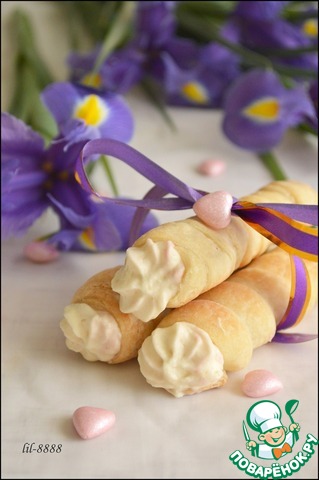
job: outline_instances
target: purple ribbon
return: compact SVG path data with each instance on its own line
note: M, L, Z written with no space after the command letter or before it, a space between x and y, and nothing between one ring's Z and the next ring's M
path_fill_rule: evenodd
M190 187L129 145L115 140L105 139L96 139L86 143L76 164L76 178L85 190L89 193L94 194L104 201L124 205L132 206L137 208L132 224L130 240L132 244L138 236L139 230L149 210L173 210L192 209L195 202L208 193ZM286 313L284 322L279 324L280 329L286 329L295 324L304 308L309 296L309 284L304 263L299 257L315 260L318 254L317 229L304 224L316 225L318 217L318 207L314 205L274 204L269 203L255 204L233 198L231 213L240 217L252 227L285 250L292 254L292 260L294 264L295 294L291 300ZM122 161L151 181L155 186L140 200L104 197L95 191L91 185L85 172L84 166L91 156L103 154L114 157ZM293 334L285 334L278 332L273 340L281 342L305 341L314 338L312 335ZM174 197L165 198L169 194Z
M310 299L311 293L311 285L307 270L303 260L296 256L293 255L290 257L292 265L292 275L294 284L292 284L292 290L288 307L283 317L277 326L277 331L273 339L273 341L284 343L290 343L303 342L317 338L317 335L309 334L282 333L281 330L287 329L298 323L303 316Z

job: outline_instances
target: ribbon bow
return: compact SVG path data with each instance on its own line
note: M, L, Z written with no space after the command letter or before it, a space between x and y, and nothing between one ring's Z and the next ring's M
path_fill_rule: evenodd
M161 210L173 210L192 209L195 203L208 193L191 187L180 180L127 144L112 139L96 139L86 143L77 161L75 175L76 179L87 192L95 195L106 202L137 207L131 228L130 244L136 239L147 213L152 209ZM290 253L292 275L291 290L289 304L284 316L277 327L277 332L273 340L287 343L302 342L314 339L318 335L282 333L278 330L286 329L300 322L309 303L311 289L310 282L303 259L318 261L318 228L315 224L318 217L318 207L314 205L305 205L260 203L256 204L238 200L234 196L230 210L232 215L236 215L261 234L278 246ZM116 158L124 162L153 183L154 187L140 200L104 197L94 190L90 183L85 171L85 164L90 157L99 154L105 154ZM175 195L164 199L168 194Z
M284 453L290 453L292 450L291 446L287 443L283 443L285 444L281 447L273 448L272 450L273 456L277 459L279 459L282 455Z

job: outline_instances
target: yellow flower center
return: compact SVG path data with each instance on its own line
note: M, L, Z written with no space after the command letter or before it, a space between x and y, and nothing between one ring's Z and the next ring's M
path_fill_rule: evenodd
M256 121L264 122L268 123L269 122L273 122L278 120L280 110L280 106L278 100L273 97L269 97L261 100L257 100L246 107L243 111L244 115L251 118Z
M105 119L107 115L107 110L105 106L101 100L97 95L92 94L85 97L83 101L78 104L74 112L73 117L83 120L87 125L93 126L97 126L102 123Z
M82 84L92 87L97 88L101 87L102 83L102 80L100 74L89 73L85 75L81 81Z
M309 19L303 23L302 29L305 34L310 37L317 37L318 35L318 22L314 19Z
M188 99L196 103L203 104L209 103L208 102L209 98L206 89L200 83L196 82L189 82L185 84L184 84L181 90L182 90L182 94Z
M83 246L92 251L94 251L96 250L96 246L94 242L94 232L92 228L90 227L89 227L83 231L80 236L79 239Z

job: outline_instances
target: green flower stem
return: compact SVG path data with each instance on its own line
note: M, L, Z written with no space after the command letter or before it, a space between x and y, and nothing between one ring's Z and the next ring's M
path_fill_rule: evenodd
M287 57L292 57L300 55L307 53L313 53L318 51L318 45L316 44L317 45L313 45L305 47L293 49L278 48L277 47L275 52L276 56ZM263 48L261 53L265 55L270 54L274 54L274 50L269 48L268 49L264 48Z
M115 179L113 175L111 167L107 156L103 155L101 155L99 160L106 174L111 186L114 197L119 195L119 191L116 184Z
M47 234L46 234L42 236L36 238L35 241L40 242L40 241L44 242L54 235L60 232L60 230L57 230L51 233Z
M215 18L219 18L224 19L228 17L232 13L234 6L236 2L232 1L201 1L197 0L198 1L184 1L177 7L190 13L194 13L202 15L209 15Z
M133 14L135 10L135 2L125 1L122 5L110 29L105 38L103 43L99 54L95 63L92 73L98 73L101 66L105 60L124 40L127 36L130 29L131 23L132 25Z
M90 177L98 162L94 161L92 161L87 165L86 169L86 173L88 177Z
M95 160L89 163L86 167L86 173L89 178L98 164L101 164L102 168L103 168L110 183L113 195L118 196L119 192L114 178L108 158L104 155L101 155L98 160Z
M264 165L271 174L274 180L287 180L288 177L285 174L279 165L277 159L273 153L269 151L270 152L257 153L258 157L260 158Z
M177 128L173 120L167 111L165 103L159 94L159 90L156 84L155 85L153 81L150 77L145 77L140 83L142 88L144 92L148 97L149 99L157 109L172 130L176 132Z

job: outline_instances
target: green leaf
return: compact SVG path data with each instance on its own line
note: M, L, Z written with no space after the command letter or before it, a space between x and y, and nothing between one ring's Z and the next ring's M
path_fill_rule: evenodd
M52 77L37 51L34 38L32 26L27 16L24 12L18 10L14 12L11 21L15 28L16 38L16 50L14 70L15 83L13 96L10 103L8 111L13 115L22 120L36 131L42 135L46 142L49 142L53 137L57 135L57 127L53 118L50 113L42 103L40 95L44 87L53 81Z
M19 76L19 82L16 84L11 102L8 109L8 112L27 123L27 120L29 116L29 112L32 107L32 99L33 95L29 93L33 91L33 79L32 74L29 68L25 62L20 59L18 68L16 66L16 71Z
M24 12L18 10L13 13L12 19L12 23L16 37L16 48L17 54L25 60L33 69L36 75L39 86L43 88L53 81L53 77L41 58L37 50L34 38L32 26L28 17Z
M14 95L8 110L11 114L22 120L43 136L47 142L57 135L57 127L55 122L50 113L43 104L40 97L40 91L36 76L34 71L30 65L26 63L24 59L20 59L19 65L17 69L19 73L19 80L16 86Z
M48 145L51 142L53 138L57 136L58 132L57 126L55 121L50 112L46 108L40 98L38 94L34 99L33 108L30 114L30 118L28 122L33 128L35 130L40 133L45 140Z
M111 27L106 35L92 72L97 74L101 66L106 59L127 37L132 27L133 15L135 11L135 2L123 2L123 3L113 22Z
M283 10L282 17L289 21L294 22L301 22L309 19L313 19L318 18L318 9L310 9L315 7L314 6L313 2L290 2L291 4L295 3L295 5L289 5ZM300 10L300 6L302 6L302 10ZM308 10L304 9L306 8L311 8ZM304 5L308 3L308 6Z
M74 29L72 34L74 43L80 43L80 39L79 36L85 32L90 39L93 46L94 45L101 42L108 33L114 22L115 17L117 13L121 8L123 1L89 1L65 1L53 2L59 6L68 17L73 19Z
M299 124L297 128L296 129L301 132L310 134L316 137L318 137L318 130L317 130L309 125L307 124Z

